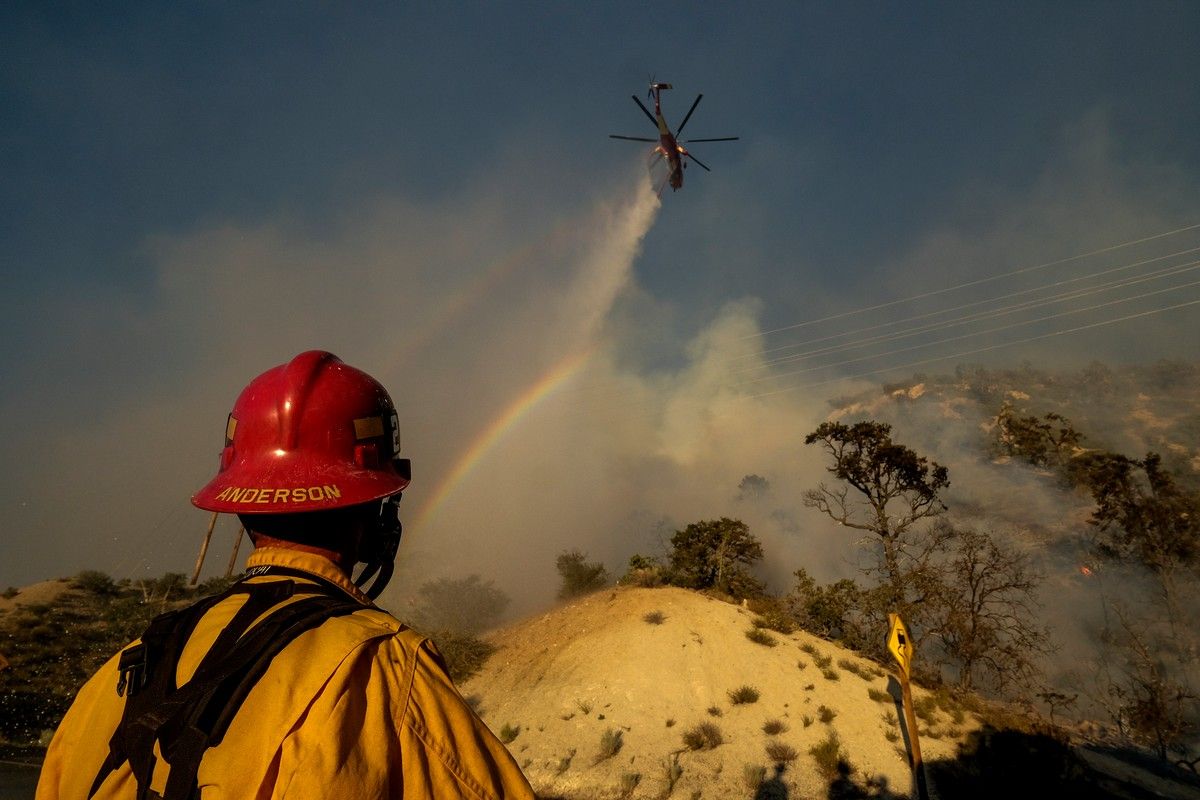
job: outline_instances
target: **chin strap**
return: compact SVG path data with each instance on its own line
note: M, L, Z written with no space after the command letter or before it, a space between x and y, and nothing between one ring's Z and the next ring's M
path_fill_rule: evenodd
M368 538L365 547L364 556L365 566L354 582L372 600L376 599L382 592L392 577L395 558L402 533L402 526L398 518L398 506L402 493L397 493L387 498L383 503L376 529ZM374 580L368 588L363 588L373 576Z

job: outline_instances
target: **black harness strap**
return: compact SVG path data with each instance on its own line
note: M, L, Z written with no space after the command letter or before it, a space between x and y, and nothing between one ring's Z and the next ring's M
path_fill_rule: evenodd
M303 585L291 580L256 583L239 582L222 594L200 601L189 607L155 617L138 645L126 650L121 656L118 693L129 687L122 719L109 744L109 755L94 780L89 796L94 795L108 775L128 760L138 786L138 800L149 800L156 794L149 788L155 765L154 747L157 743L170 768L163 800L188 800L198 795L197 773L206 749L219 744L245 699L275 656L301 633L313 629L331 617L345 615L366 607L334 584L299 571L296 575L317 583ZM247 600L218 636L192 676L182 687L176 686L175 679L180 654L202 616L219 601L235 594L248 594ZM270 610L296 595L302 596L274 611ZM252 630L250 625L267 614Z

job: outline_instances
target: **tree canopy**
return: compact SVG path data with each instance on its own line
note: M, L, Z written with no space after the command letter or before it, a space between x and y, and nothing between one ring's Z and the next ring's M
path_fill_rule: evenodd
M901 567L898 562L897 541L916 521L939 514L946 509L938 493L949 486L948 469L915 454L911 448L891 441L891 425L872 421L861 421L849 426L836 422L823 423L805 438L805 445L819 443L832 458L832 463L827 469L842 485L832 487L823 483L804 494L804 505L821 511L843 526L872 532L882 540L886 572L893 584L899 584ZM855 502L850 499L850 488L862 496Z
M556 559L556 568L562 580L558 595L559 599L567 599L590 593L606 586L609 581L609 575L604 565L599 562L588 562L586 553L576 550L561 552Z
M490 580L485 582L477 573L464 578L453 579L444 577L420 585L411 621L413 626L429 633L439 632L472 635L496 625L511 599Z
M676 531L671 540L672 548L670 559L674 583L694 589L714 589L738 597L747 597L761 592L762 586L746 569L764 557L760 542L751 534L747 525L740 520L723 517L718 520L706 520L690 524L686 528Z

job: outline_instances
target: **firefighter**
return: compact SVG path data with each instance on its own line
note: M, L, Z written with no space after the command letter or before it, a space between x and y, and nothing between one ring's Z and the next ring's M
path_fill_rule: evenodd
M400 534L395 505L410 480L409 462L401 457L397 415L390 396L377 381L327 352L309 351L258 376L239 396L228 418L218 474L191 499L201 509L238 515L255 546L243 579L227 591L156 618L141 638L110 660L81 689L50 744L37 788L37 800L126 798L177 800L233 798L534 798L533 792L510 754L461 698L433 644L372 604L389 579Z

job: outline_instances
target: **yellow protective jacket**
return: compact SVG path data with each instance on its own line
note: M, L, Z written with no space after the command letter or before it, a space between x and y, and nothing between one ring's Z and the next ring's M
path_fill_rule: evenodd
M330 560L287 549L260 549L251 556L246 567L273 565L298 569L337 584L363 603L363 610L331 619L297 637L278 654L248 696L220 743L206 751L196 778L202 800L289 798L470 798L535 798L532 790L510 754L469 707L453 685L433 644L373 605ZM108 743L121 718L125 699L117 695L118 656L114 656L83 686L49 745L35 800L84 800L108 752ZM177 669L177 684L183 685L246 598L235 595L221 601L204 615L183 651ZM94 795L99 800L136 797L136 782L127 762L107 777ZM151 789L162 794L169 769L158 751ZM251 581L285 580L266 574Z

